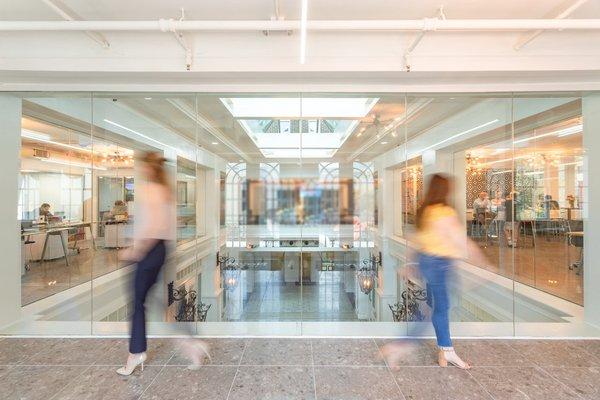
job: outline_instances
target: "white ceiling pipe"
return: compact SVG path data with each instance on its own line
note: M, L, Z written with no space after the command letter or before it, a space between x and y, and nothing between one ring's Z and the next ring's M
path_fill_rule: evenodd
M328 31L484 31L558 30L600 30L600 19L468 19L442 20L435 18L427 18L416 20L312 20L307 23L307 30ZM182 21L163 19L156 21L0 21L0 31L150 31L154 30L169 31L171 26L180 31L248 31L281 30L286 31L300 28L300 21L282 20L224 20L218 21L214 20L196 21L188 20Z

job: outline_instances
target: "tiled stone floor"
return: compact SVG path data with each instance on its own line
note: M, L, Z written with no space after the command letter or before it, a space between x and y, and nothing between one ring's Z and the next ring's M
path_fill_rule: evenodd
M211 363L195 371L186 369L187 362L173 339L150 339L149 358L143 372L138 370L131 377L120 377L114 372L126 355L126 339L35 339L5 338L0 340L0 398L4 400L120 399L201 399L205 400L294 399L404 399L408 400L509 399L550 400L573 399L600 399L600 341L458 340L455 345L458 351L475 366L468 372L453 367L441 368L435 365L435 347L432 341L414 341L406 344L406 355L397 369L391 369L378 357L379 349L387 340L371 339L211 339L213 358Z

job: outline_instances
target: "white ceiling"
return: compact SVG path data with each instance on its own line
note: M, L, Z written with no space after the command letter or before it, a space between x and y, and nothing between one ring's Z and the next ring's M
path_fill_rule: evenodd
M307 40L307 61L304 66L299 63L299 34L273 33L266 37L262 32L188 32L184 35L192 48L193 58L192 71L207 72L315 72L336 71L342 74L355 71L389 72L405 70L404 54L419 32L316 32L310 31ZM110 43L110 48L105 50L82 32L0 32L0 84L9 71L110 71L122 74L129 72L155 72L144 81L150 83L164 73L185 70L185 53L170 32L107 32L102 33ZM545 32L518 52L513 48L523 33L515 32L429 32L414 50L411 59L411 71L591 71L600 69L600 33L596 31ZM233 0L211 1L183 0L175 3L162 0L95 0L62 0L65 4L83 18L90 20L157 20L163 18L178 18L182 6L188 20L270 20L275 14L275 0ZM309 19L320 20L420 19L434 16L441 2L428 0L417 1L379 0L359 1L337 0L309 0ZM555 10L573 4L575 0L450 0L442 3L448 19L551 18L557 14ZM0 5L0 20L61 20L42 0L1 0ZM589 0L568 18L600 18L600 0ZM280 17L293 20L299 19L300 0L279 0Z
M499 19L506 18L540 18L566 1L562 0L485 0L447 0L443 2L436 0L403 1L389 0L349 1L345 0L309 0L309 19L338 19L342 20L363 19L417 19L432 16L442 3L448 18L460 19L481 18ZM181 0L175 3L162 0L94 0L63 0L64 3L84 18L91 20L137 20L179 17L179 8L184 7L188 19L201 20L263 20L275 15L275 0L227 0L213 1ZM41 0L5 0L0 3L0 15L2 20L41 20L60 19L45 6ZM279 0L280 15L288 19L300 19L300 0ZM600 3L591 0L572 15L575 18L600 18Z

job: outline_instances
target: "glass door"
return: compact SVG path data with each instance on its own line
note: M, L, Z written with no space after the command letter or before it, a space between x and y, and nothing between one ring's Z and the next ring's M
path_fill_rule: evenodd
M441 95L408 95L407 107L413 114L406 127L406 174L403 180L406 196L414 196L418 207L427 192L429 178L434 174L443 174L451 179L450 204L456 212L466 234L464 260L454 260L452 269L446 274L445 293L432 291L428 281L417 271L406 279L407 290L413 302L420 302L419 312L412 316L409 329L410 336L434 336L431 320L432 307L447 300L452 335L509 336L513 334L514 307L514 268L511 235L510 213L506 209L510 203L509 199L514 190L512 142L512 96L468 95L447 94ZM406 235L415 231L412 215L415 209L408 198ZM428 248L429 243L418 242L421 248L426 246L428 252L445 251L438 247ZM416 267L417 260L414 254L409 261ZM407 235L411 249L417 250L410 237ZM475 322L478 327L477 332L472 331Z

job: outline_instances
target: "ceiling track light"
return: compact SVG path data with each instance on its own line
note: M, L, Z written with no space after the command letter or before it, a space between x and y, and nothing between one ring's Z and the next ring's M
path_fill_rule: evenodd
M307 20L308 4L308 0L302 0L301 17L301 24L300 47L300 63L305 65L306 57L306 50L307 28Z

